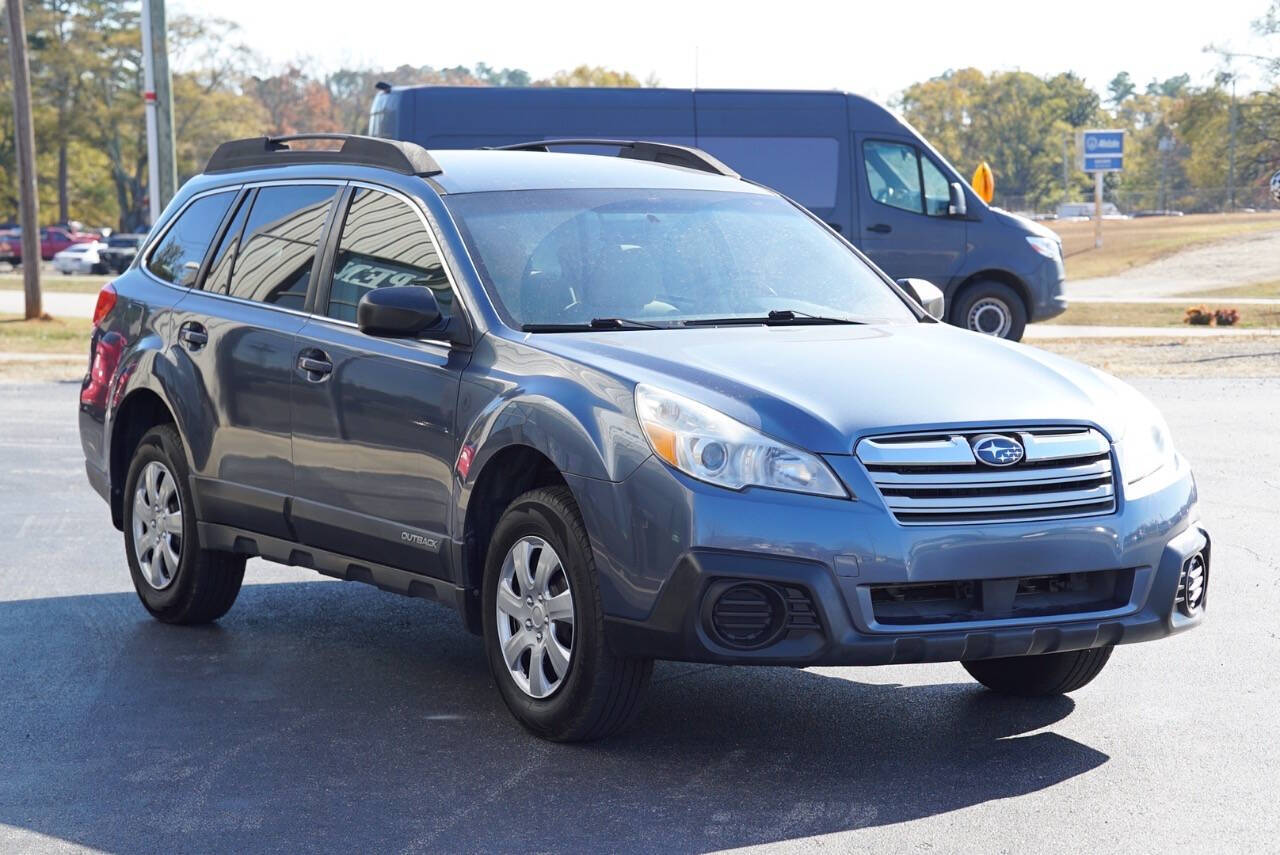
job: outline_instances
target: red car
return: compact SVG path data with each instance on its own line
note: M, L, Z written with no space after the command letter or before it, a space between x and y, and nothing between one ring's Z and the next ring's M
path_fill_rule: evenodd
M60 226L51 226L40 229L41 256L43 260L51 260L55 254L76 243L99 240L101 235L76 231ZM22 251L21 231L16 229L0 235L0 260L6 260L14 264L21 263Z

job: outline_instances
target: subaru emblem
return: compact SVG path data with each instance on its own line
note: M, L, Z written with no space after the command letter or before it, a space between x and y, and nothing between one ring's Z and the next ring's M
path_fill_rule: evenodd
M971 446L975 457L984 464L996 467L1010 466L1019 463L1024 457L1024 448L1017 440L1007 436L995 434L984 434L971 439Z

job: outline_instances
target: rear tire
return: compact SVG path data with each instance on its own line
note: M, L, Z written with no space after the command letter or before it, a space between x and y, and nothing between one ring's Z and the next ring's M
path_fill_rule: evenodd
M972 677L990 690L1003 694L1027 697L1042 697L1066 694L1081 688L1093 680L1109 660L1114 647L1107 646L1091 649L1039 655L967 661L961 663Z
M162 622L177 624L199 624L215 621L228 611L239 595L246 557L204 549L200 545L185 453L178 433L172 425L160 425L145 434L136 449L125 482L123 517L126 552L135 589L147 612Z
M533 734L549 740L567 742L596 740L621 731L633 721L652 672L652 660L614 656L605 640L604 622L592 550L577 507L567 487L538 488L515 499L500 518L488 547L483 585L483 628L488 661L504 702L518 721ZM549 583L532 574L526 584L511 581L530 561L540 567L546 554ZM568 593L569 609L558 614L549 603ZM503 590L505 612L499 613L499 585ZM544 657L548 659L549 670L541 671ZM560 652L553 656L552 643L558 643Z
M1021 341L1027 321L1027 309L1018 293L1009 285L993 280L983 280L966 287L961 293L952 316L952 323L970 330L1014 341Z

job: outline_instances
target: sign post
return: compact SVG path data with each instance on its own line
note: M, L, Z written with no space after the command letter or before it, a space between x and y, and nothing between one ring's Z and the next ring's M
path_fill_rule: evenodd
M1095 248L1102 248L1102 213L1103 175L1107 172L1118 172L1123 170L1124 130L1120 129L1097 130L1081 130L1077 136L1077 148L1080 170L1094 174L1095 182L1094 194L1095 214Z

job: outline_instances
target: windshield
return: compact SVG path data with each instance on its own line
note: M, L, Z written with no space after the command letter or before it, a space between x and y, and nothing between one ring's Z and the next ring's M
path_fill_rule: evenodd
M885 281L844 244L783 199L765 194L692 190L604 189L596 190L536 190L447 195L445 200L459 225L489 294L510 326L585 324L597 319L623 318L663 326L718 319L751 318L790 313L855 321L916 321L915 317Z

